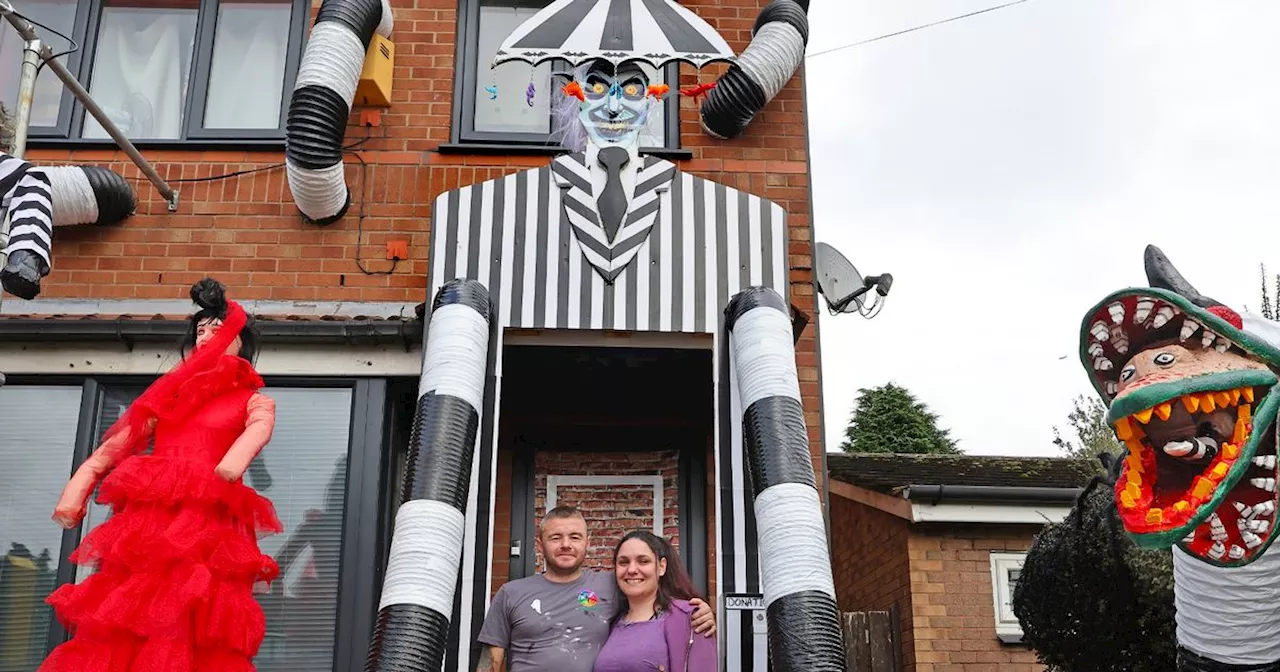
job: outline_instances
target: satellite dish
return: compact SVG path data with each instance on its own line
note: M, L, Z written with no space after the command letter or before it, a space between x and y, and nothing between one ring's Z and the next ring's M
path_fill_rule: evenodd
M819 291L823 295L832 314L856 312L868 318L875 317L883 305L893 281L891 274L863 277L846 257L829 244L818 242L815 247L814 262Z

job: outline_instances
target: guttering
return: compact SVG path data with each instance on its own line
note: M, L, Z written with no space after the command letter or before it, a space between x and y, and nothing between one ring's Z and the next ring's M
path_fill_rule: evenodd
M1073 505L1083 488L1022 487L1014 486L981 486L909 484L902 492L903 497L913 502L932 505L947 503L1001 504L1024 504Z
M291 195L305 219L317 225L328 225L343 217L352 201L345 180L343 140L366 54L374 33L390 39L393 26L392 10L387 0L323 0L301 61L286 120L286 169Z
M701 126L708 134L720 139L733 139L742 134L755 116L770 102L794 75L802 64L809 34L807 15L810 0L774 0L759 13L752 30L752 41L709 92L700 109Z
M0 320L0 342L51 342L68 343L123 342L129 345L142 342L177 342L186 332L189 324L184 320L144 320L119 318L112 320L78 319L69 320L20 318ZM259 319L254 325L264 344L279 344L283 343L349 345L402 344L408 351L422 342L422 321L376 320L265 321Z

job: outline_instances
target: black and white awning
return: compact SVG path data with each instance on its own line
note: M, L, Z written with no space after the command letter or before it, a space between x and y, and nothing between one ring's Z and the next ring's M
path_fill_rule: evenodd
M556 0L511 33L501 44L494 58L493 66L509 61L524 61L534 65L557 59L567 60L576 66L596 59L606 59L616 65L625 62L643 62L657 69L670 62L681 61L698 66L717 61L732 62L735 57L733 51L715 29L691 11L671 0Z

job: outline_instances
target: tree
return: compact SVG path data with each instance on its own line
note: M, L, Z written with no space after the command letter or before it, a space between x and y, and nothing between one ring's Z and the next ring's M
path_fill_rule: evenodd
M1053 444L1069 456L1094 460L1100 453L1107 453L1117 457L1124 448L1115 436L1113 429L1106 421L1107 407L1099 398L1080 395L1073 400L1073 409L1068 415L1068 421L1075 435L1075 439L1064 438L1056 424L1053 428L1054 435Z
M957 441L949 436L949 431L937 426L938 417L903 387L889 383L881 387L860 389L851 420L845 432L846 439L840 448L846 452L869 453L958 454Z
M1267 286L1267 278L1265 265L1260 265L1261 283L1261 314L1265 319L1272 320L1280 320L1280 274L1276 274L1276 295L1274 301L1269 297Z
M1025 643L1030 645L1049 672L1165 672L1176 669L1176 634L1171 552L1167 551L1143 551L1131 542L1114 516L1113 489L1102 483L1075 507L1063 522L1047 525L1037 536L1024 561L1013 596L1013 610L1023 630Z

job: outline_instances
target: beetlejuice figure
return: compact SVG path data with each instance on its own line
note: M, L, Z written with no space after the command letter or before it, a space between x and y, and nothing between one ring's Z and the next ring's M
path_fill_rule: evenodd
M1150 287L1125 289L1109 295L1086 314L1080 332L1080 356L1096 390L1110 408L1107 420L1127 449L1115 468L1115 502L1126 532L1140 547L1173 553L1179 668L1183 672L1280 672L1280 554L1270 548L1276 537L1277 487L1277 415L1280 410L1280 395L1273 393L1280 371L1280 325L1237 312L1199 293L1156 247L1147 247L1145 263Z
M647 74L639 65L626 63L616 66L602 58L574 69L571 81L561 89L565 97L555 105L553 122L563 145L575 153L557 158L552 167L558 185L566 190L567 213L588 259L610 284L626 268L647 238L656 218L658 193L665 191L676 170L673 164L653 158L639 159L640 134L669 89L664 85L650 86Z

